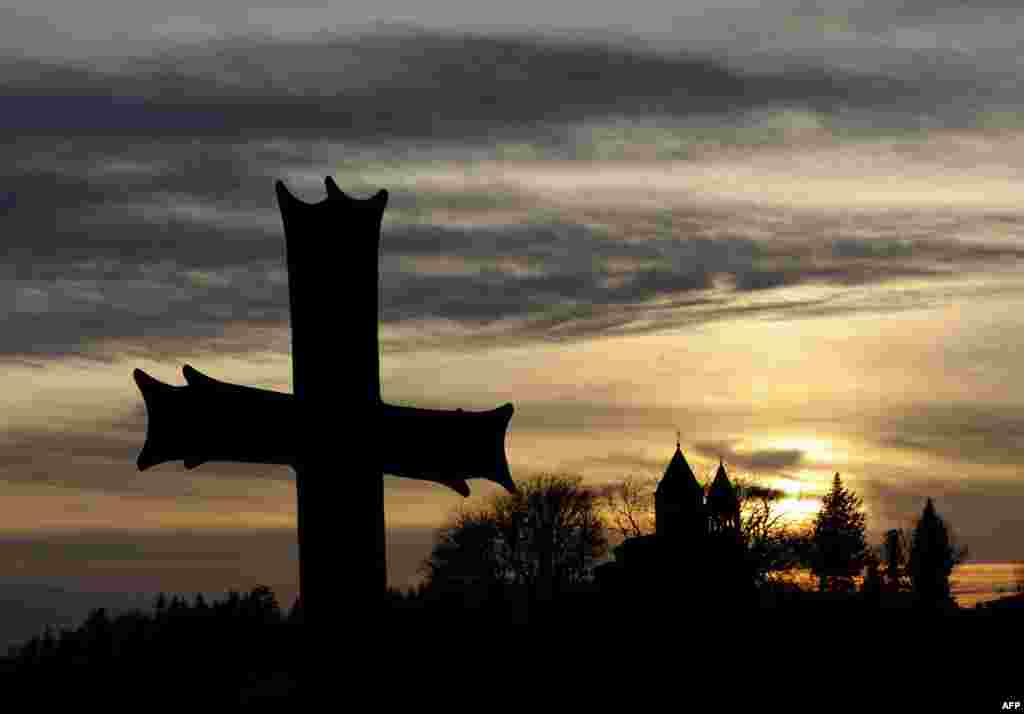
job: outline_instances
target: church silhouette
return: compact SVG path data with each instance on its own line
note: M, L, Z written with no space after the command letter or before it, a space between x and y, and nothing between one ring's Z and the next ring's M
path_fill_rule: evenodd
M596 567L594 571L596 580L601 590L613 595L640 595L673 599L704 596L732 600L749 593L754 584L748 576L740 520L740 501L721 461L707 493L697 480L677 441L676 449L655 492L655 533L627 539L613 550L615 560Z

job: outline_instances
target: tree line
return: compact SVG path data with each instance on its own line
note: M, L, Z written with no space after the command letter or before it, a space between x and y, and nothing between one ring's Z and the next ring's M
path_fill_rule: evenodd
M471 507L457 510L438 533L436 542L421 570L425 580L415 594L419 597L449 593L478 593L509 585L553 592L574 590L593 582L594 566L609 554L611 542L654 533L654 481L631 478L603 487L585 486L579 476L540 476L519 484L519 494L498 494ZM888 530L882 543L872 546L867 539L867 517L861 497L844 485L837 472L811 524L793 523L780 508L784 493L749 479L734 483L740 506L738 537L744 551L746 571L754 587L762 589L793 583L797 572L811 572L820 592L863 592L869 595L904 593L921 607L954 607L950 583L953 569L967 558L967 550L957 545L954 533L929 498L912 530Z
M72 679L86 668L118 673L118 687L149 680L158 673L174 670L200 687L205 680L221 682L244 678L254 672L271 671L281 665L281 654L293 650L294 628L286 626L301 622L301 608L297 602L288 613L282 611L271 589L259 585L246 594L230 590L222 600L209 602L200 593L190 602L180 595L158 594L151 612L133 611L113 614L102 608L94 609L78 627L55 630L48 626L43 633L20 646L12 647L3 663L4 673L22 678L45 674L47 678Z
M585 621L587 613L607 618L608 603L593 575L618 540L649 535L654 531L653 483L631 478L609 485L591 487L575 476L540 476L519 482L517 494L500 494L453 511L422 564L423 581L413 589L387 591L387 624L406 634L415 623L449 622L472 628L471 611L481 612L493 622L532 622L544 613L556 615L560 622ZM0 673L18 676L16 681L72 681L98 671L117 672L119 682L143 688L175 671L195 691L238 691L251 679L295 670L302 622L301 600L284 612L270 589L260 585L246 594L232 591L220 601L159 594L151 612L108 613L105 609L94 610L78 628L48 629L0 659ZM755 592L805 592L792 577L797 571L810 571L822 596L855 594L861 602L878 603L896 597L921 608L956 608L950 592L950 574L967 555L929 498L913 529L888 531L878 546L868 544L863 501L836 476L811 524L800 524L787 519L779 506L785 494L748 479L734 482L741 506L736 538L744 554L743 574ZM344 567L339 565L338 616L358 619L359 614L345 611Z

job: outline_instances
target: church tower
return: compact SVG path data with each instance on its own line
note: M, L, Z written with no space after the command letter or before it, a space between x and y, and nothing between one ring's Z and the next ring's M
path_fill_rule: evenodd
M720 533L729 532L738 533L740 529L740 506L738 496L726 473L724 466L721 460L716 475L709 489L707 500L707 504L709 519L709 528L712 533Z
M656 532L657 536L666 540L699 540L707 533L707 516L705 508L703 489L697 481L677 442L677 448L655 492Z
M677 608L680 598L690 598L694 602L712 602L722 606L755 602L757 592L740 529L740 501L721 461L706 498L677 441L676 450L655 492L656 534L628 538L614 550L615 561L597 567L594 572L601 586L611 592L630 597L639 595L645 604L658 603Z

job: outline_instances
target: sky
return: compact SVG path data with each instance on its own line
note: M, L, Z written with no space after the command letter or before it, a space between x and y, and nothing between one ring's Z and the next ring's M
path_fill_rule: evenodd
M786 490L786 512L806 517L837 472L865 501L871 534L912 523L930 496L976 560L1020 559L1024 388L1014 369L1024 338L1024 147L1016 4L910 1L897 8L849 2L579 3L527 0L502 8L463 2L345 2L305 8L246 8L230 0L155 5L114 0L16 2L0 12L0 128L2 232L0 364L0 490L6 585L94 592L217 591L269 583L288 604L297 584L294 483L288 467L211 463L189 472L176 462L137 472L147 417L132 369L181 385L184 363L224 381L291 392L290 337L283 234L272 186L280 178L306 201L321 200L325 175L356 197L389 190L381 241L381 377L385 400L419 407L481 409L515 403L506 449L514 476L575 472L594 486L629 475L659 476L679 441L699 478L718 465ZM438 528L463 499L436 484L385 477L390 582L410 583ZM347 306L338 304L324 335L343 333ZM497 492L490 482L470 481L476 499ZM343 362L345 345L324 343Z

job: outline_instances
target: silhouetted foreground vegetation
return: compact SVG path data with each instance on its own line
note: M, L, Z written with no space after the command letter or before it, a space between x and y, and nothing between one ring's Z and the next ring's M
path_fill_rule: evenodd
M159 595L152 613L137 611L111 615L103 608L94 610L77 629L49 630L19 647L12 648L3 662L6 686L20 684L34 687L58 682L64 685L97 685L106 680L108 698L154 691L150 688L158 684L163 698L191 692L239 692L252 678L261 679L287 668L288 653L294 651L300 612L295 608L283 614L270 588L258 587L245 595L230 591L224 599L208 604L200 594L190 603L180 596ZM83 690L47 690L50 696L82 696Z
M343 565L337 574L336 613L353 637L327 652L308 652L299 602L284 613L271 590L261 586L244 595L234 591L218 602L159 595L152 611L112 615L98 608L76 629L49 630L10 652L0 665L8 692L19 686L53 698L152 701L234 705L255 700L298 698L300 677L324 666L331 673L314 682L352 686L381 662L370 650L428 646L432 662L451 663L440 651L451 648L461 664L479 643L516 649L545 638L618 634L643 641L696 621L713 622L722 641L739 642L755 633L785 633L796 643L802 625L810 638L820 639L824 622L858 634L867 643L881 641L917 622L935 634L938 616L948 637L1016 637L1024 623L1024 602L1018 595L979 609L960 609L950 596L949 575L965 555L929 498L913 532L889 531L880 549L867 546L861 501L837 476L812 527L802 534L782 526L771 513L777 494L749 486L727 504L731 518L695 541L695 531L665 537L650 532L641 499L624 500L622 489L603 494L586 489L578 478L550 477L524 482L516 495L501 495L475 509L463 509L439 532L435 546L423 565L424 583L408 591L389 590L380 613L354 610L348 598ZM597 562L609 551L605 520L597 514L602 503L613 507L628 538L613 564ZM799 568L814 574L805 584L783 576ZM729 484L720 465L719 496Z
M150 613L135 612L110 616L102 609L94 610L78 628L46 633L12 650L1 664L6 692L14 692L20 684L28 691L45 692L50 702L64 697L79 701L157 698L161 703L199 700L212 705L298 697L302 621L299 607L283 613L270 590L260 586L244 596L233 592L216 603L161 596L160 605ZM684 625L693 615L728 609L731 618L718 621L741 637L755 629L782 627L795 634L803 624L811 632L820 622L857 623L860 637L883 636L897 621L900 627L937 622L935 609L918 609L912 593L828 592L775 584L761 588L752 600L702 601L700 584L691 584L689 592L641 590L609 596L591 583L562 588L545 601L534 590L514 585L485 588L468 585L459 590L421 587L403 592L389 590L380 632L381 640L401 649L404 641L437 649L489 633L522 631L543 637L556 633L586 634L614 626L630 637L650 638L652 622L669 629ZM1020 632L1024 619L1024 602L1013 606L942 610L943 633L950 628L978 634L997 632L1003 637ZM333 667L340 667L352 643L345 642L323 657ZM365 616L352 616L354 628L367 624ZM527 630L508 630L515 625L531 625ZM517 648L514 637L505 647Z

